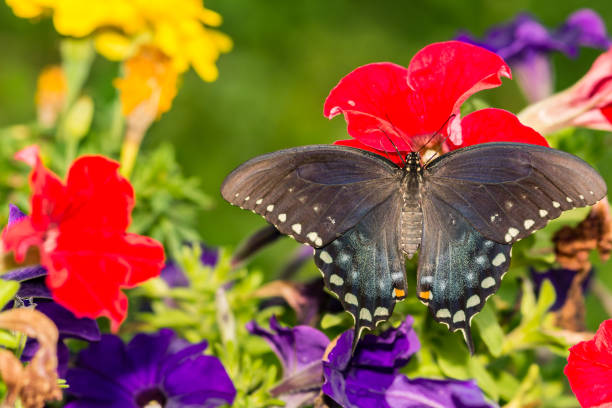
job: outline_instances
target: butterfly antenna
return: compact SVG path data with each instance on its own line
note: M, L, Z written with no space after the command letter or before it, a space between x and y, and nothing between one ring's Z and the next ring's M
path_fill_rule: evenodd
M385 131L380 127L377 128L385 135L385 136L390 143L391 143L399 157L405 168L406 165L406 162L402 156L399 150ZM382 139L381 142L381 150L385 151L382 147Z
M430 138L426 141L418 151L419 155L423 149L440 133L443 128L445 128L449 121L454 118L457 114L451 114L446 120L440 128L434 132ZM444 138L443 142L451 135L449 134Z

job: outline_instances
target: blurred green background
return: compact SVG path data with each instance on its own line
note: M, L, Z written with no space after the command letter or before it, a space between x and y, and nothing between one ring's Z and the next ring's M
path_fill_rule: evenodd
M205 243L233 247L249 234L265 224L262 218L224 203L219 194L219 188L226 174L245 160L267 152L298 145L330 142L346 138L345 122L340 118L329 121L322 116L323 102L328 93L343 76L358 66L375 61L390 61L406 66L417 51L429 43L451 39L461 29L480 35L491 25L507 21L523 10L529 12L550 27L557 27L572 12L583 7L592 8L602 16L610 29L612 24L612 4L611 0L579 1L546 0L532 1L519 0L511 1L488 0L458 1L439 0L391 2L354 0L288 2L283 0L253 1L230 1L212 0L205 3L207 7L220 13L225 19L221 29L234 39L234 50L219 60L220 77L215 83L205 83L191 71L185 75L172 108L150 130L142 147L145 151L164 143L173 144L185 175L201 178L203 190L214 200L214 208L199 215L199 230ZM59 37L48 18L35 23L15 17L3 2L0 6L0 41L3 50L0 66L0 126L31 121L35 118L34 95L37 76L43 66L59 62ZM556 90L570 85L582 75L600 51L583 48L578 59L571 60L560 54L554 56ZM514 81L505 80L502 87L478 94L493 106L517 112L526 104ZM87 85L111 100L115 91L110 81L118 75L118 65L98 56ZM277 257L288 257L287 251L298 246L293 242L285 240L261 255L258 263L265 268L279 267Z

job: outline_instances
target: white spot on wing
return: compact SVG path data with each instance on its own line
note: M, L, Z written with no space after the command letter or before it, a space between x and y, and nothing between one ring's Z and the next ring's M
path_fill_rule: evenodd
M504 238L506 242L510 242L512 240L512 236L511 235L507 233Z
M535 221L531 219L526 219L524 222L524 226L526 230L530 229L535 223Z
M333 261L332 257L330 255L327 251L321 251L319 255L319 258L324 262L327 264L331 264Z
M281 213L283 214L279 214L278 217L279 221L284 222L286 221L287 217L285 213Z
M477 263L482 266L484 266L486 263L486 257L484 255L480 255L475 258L476 263Z
M508 210L512 208L514 204L510 201L509 200L505 202L505 206L507 210L508 208Z
M572 203L573 202L572 198L568 197L566 197L566 200L568 203Z
M453 322L456 323L463 321L465 321L466 315L465 317L465 312L462 310L460 310L456 312L453 317Z
M272 212L274 208L274 205L270 204L271 205L268 205L266 209L268 212Z
M387 316L389 315L389 311L387 308L378 306L380 307L377 307L374 313L374 316Z
M499 266L503 264L506 260L506 258L504 254L500 252L493 258L492 263L495 266Z
M363 320L372 321L372 316L369 310L365 308L362 308L360 311L359 318Z
M450 318L451 316L450 311L447 309L441 309L437 311L436 316L438 318Z
M318 237L318 234L315 232L308 232L310 233L306 234L307 237L310 241L315 242Z
M473 295L467 300L466 305L466 307L469 308L477 306L479 303L480 305L480 297L477 295Z
M580 197L579 198L582 200L584 200L584 196L582 194L578 196Z
M261 198L256 201L256 205L260 205L263 201L263 199Z
M488 277L484 279L483 279L481 283L481 287L485 289L495 286L495 279L492 277Z
M251 196L246 196L248 197L245 197L244 201L249 201L250 197Z
M513 227L510 227L508 230L508 235L509 233L512 237L516 237L519 233L520 231L517 229Z
M344 299L346 303L356 306L358 306L358 301L355 295L354 295L350 293L346 293Z
M544 218L545 217L548 215L548 211L543 209L540 209L539 212L540 217Z
M297 223L291 226L292 230L298 234L301 234L302 228L301 224Z
M558 208L560 207L560 203L556 201L552 201L552 203L553 207Z
M330 283L331 283L337 286L342 286L344 283L344 281L342 277L336 274L332 274L330 277Z

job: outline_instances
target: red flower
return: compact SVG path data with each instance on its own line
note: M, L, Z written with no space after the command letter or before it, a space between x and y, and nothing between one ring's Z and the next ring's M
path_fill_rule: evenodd
M498 56L482 48L461 42L451 41L429 45L416 54L407 69L391 63L379 63L369 64L358 68L343 78L327 97L324 107L324 115L331 119L342 112L348 124L348 133L356 140L336 142L340 144L360 147L382 154L395 151L393 144L403 153L421 149L435 132L439 131L438 140L433 140L432 144L439 144L448 134L451 140L439 149L445 152L476 143L496 141L517 141L548 146L546 140L536 132L520 123L513 114L499 109L485 109L472 113L461 120L459 111L462 103L471 95L481 90L499 86L502 76L511 77L509 66ZM397 161L394 153L388 156Z
M41 163L37 146L33 146L16 153L15 158L27 163L33 168L30 178L32 192L31 203L31 215L20 220L3 231L2 239L5 251L13 251L18 262L22 262L29 247L34 246L38 247L41 263L48 271L46 282L57 302L72 311L77 316L94 318L106 315L111 321L111 330L116 331L127 314L127 297L119 289L133 287L152 277L158 276L164 263L164 250L160 243L150 238L126 232L134 202L134 193L129 181L117 174L119 164L101 156L85 156L78 159L71 165L65 184Z
M612 47L609 50L598 57L583 78L569 88L528 107L519 114L521 120L533 127L542 133L547 134L571 126L577 126L609 131L612 131Z
M564 372L568 379L572 389L582 407L612 406L612 319L602 322L593 339L581 342L570 348L570 354Z

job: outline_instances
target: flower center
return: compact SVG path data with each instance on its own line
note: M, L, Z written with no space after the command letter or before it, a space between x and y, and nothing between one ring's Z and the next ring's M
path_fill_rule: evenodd
M162 390L157 387L141 390L135 397L135 401L138 406L144 408L160 408L164 407L167 400L165 395Z

